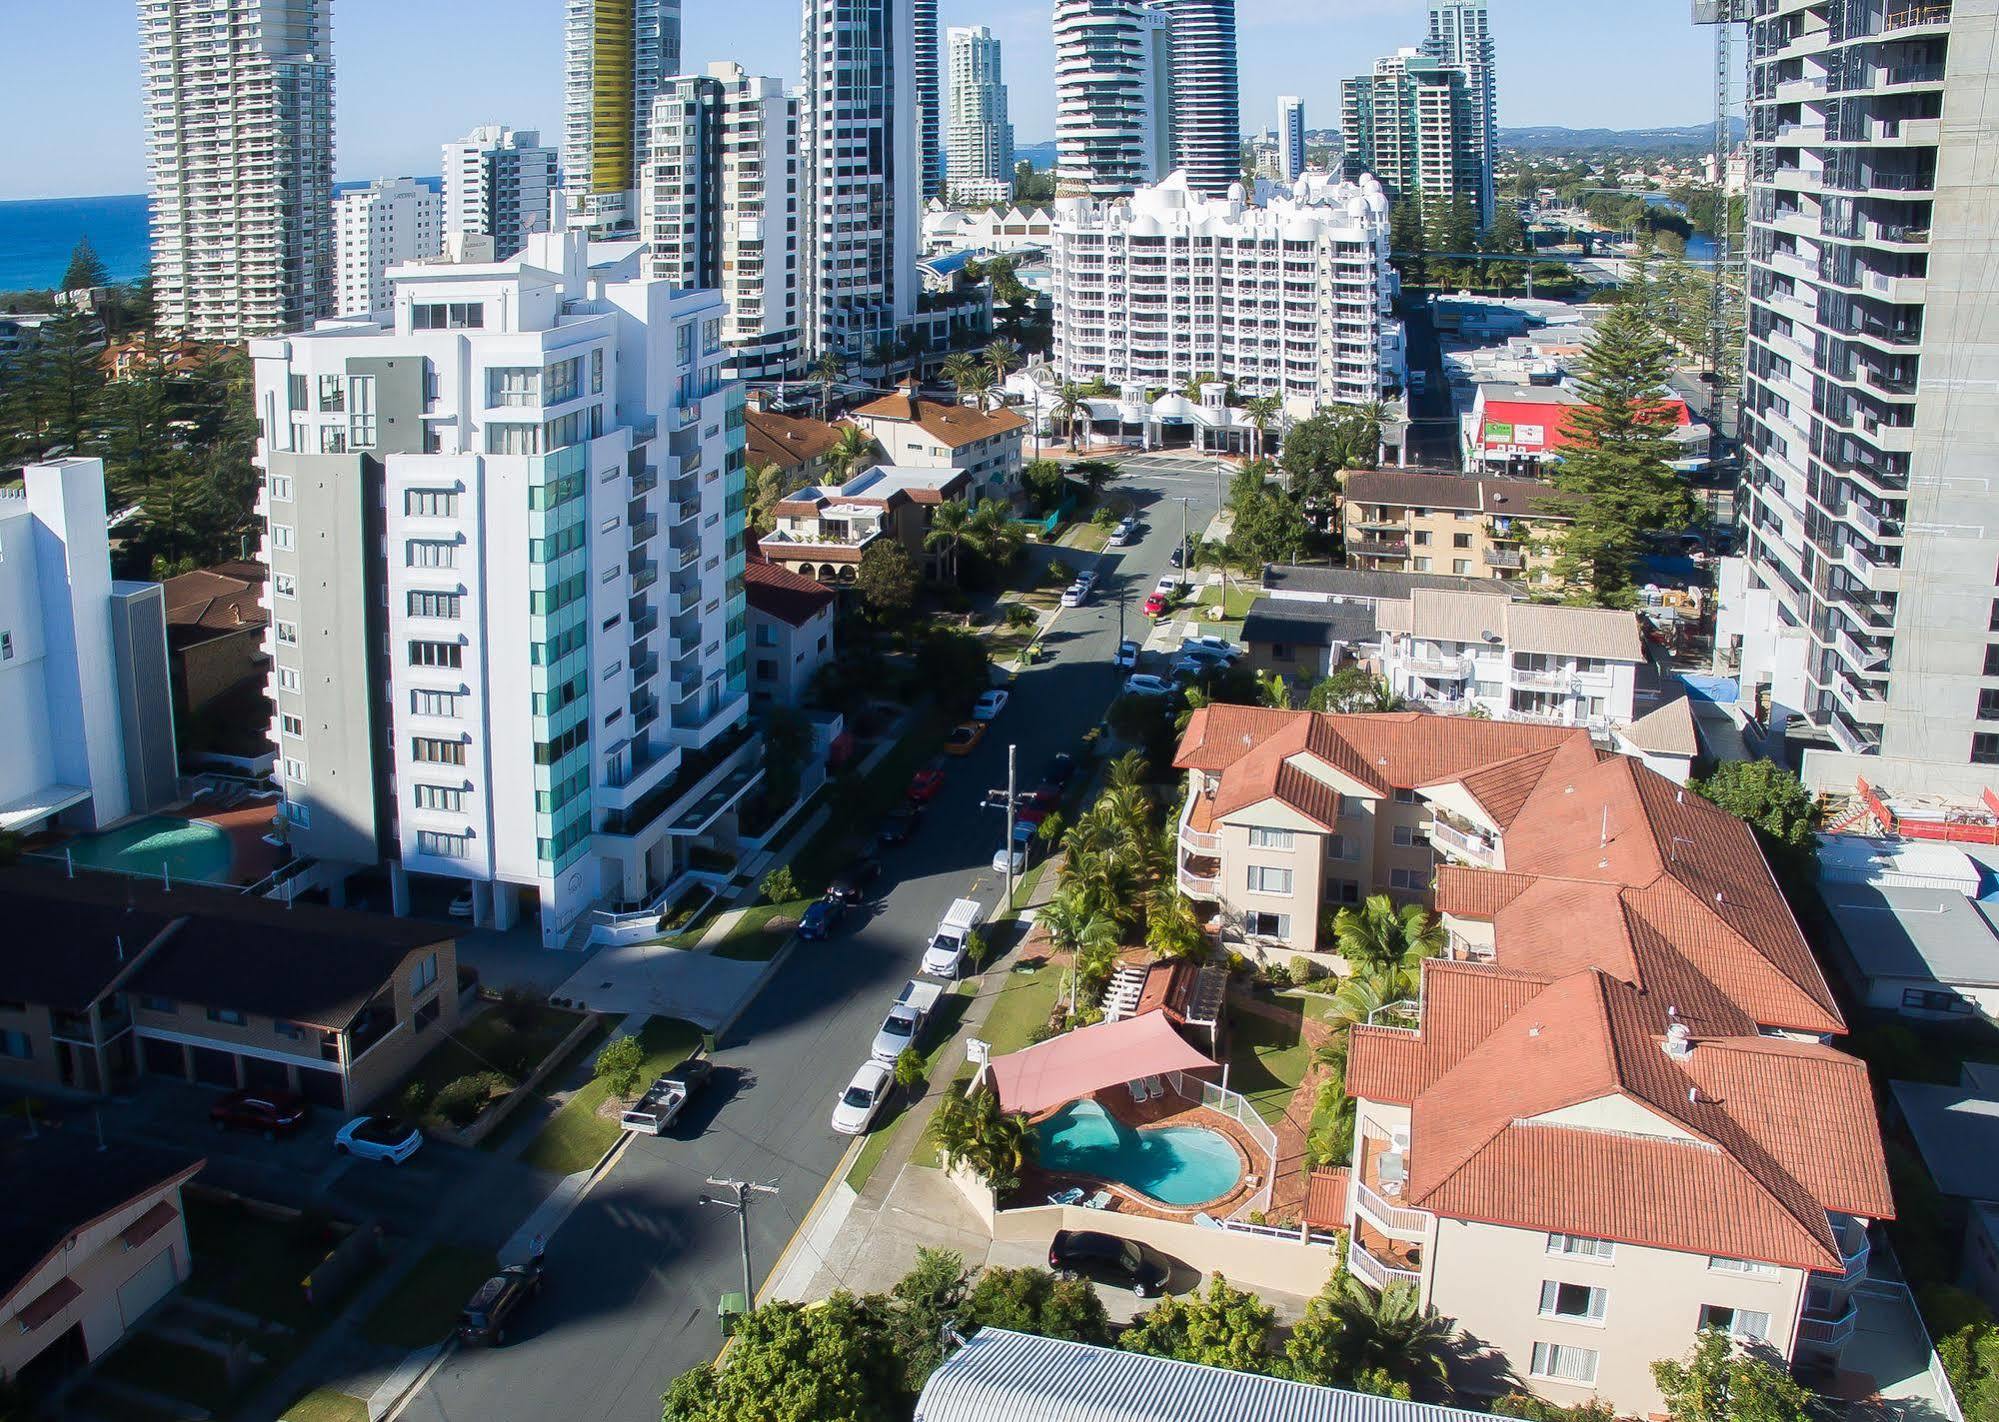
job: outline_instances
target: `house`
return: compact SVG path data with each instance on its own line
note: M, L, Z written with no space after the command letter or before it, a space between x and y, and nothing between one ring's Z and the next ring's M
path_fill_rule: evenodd
M189 1276L191 1262L181 1189L206 1163L195 1153L124 1142L108 1152L87 1129L41 1131L0 1145L0 1196L7 1200L7 1228L0 1232L0 1376L33 1392L106 1353L150 1308Z
M1959 1282L1991 1306L1999 1307L1999 1069L1984 1063L1965 1062L1955 1085L1897 1080L1888 1083L1894 1116L1914 1147L1939 1195L1965 1203L1965 1234Z
M750 653L749 685L753 708L797 707L808 692L820 668L832 660L835 652L835 593L817 581L754 556L747 561L744 573Z
M968 474L976 498L1011 499L1018 485L1027 419L1011 409L987 410L977 405L923 399L914 381L906 379L893 393L850 411L849 419L867 433L883 449L885 463L902 469L955 470Z
M792 483L817 483L828 471L828 457L839 438L839 426L802 415L784 413L751 403L744 408L747 467L775 466L784 472Z
M1556 551L1551 542L1566 525L1573 498L1550 486L1527 479L1477 477L1393 470L1357 471L1346 476L1342 514L1347 560L1353 567L1495 579L1525 588L1553 586Z
M89 1092L116 1091L142 1074L188 1080L225 1090L249 1087L291 1090L328 1109L355 1110L387 1089L459 1021L460 994L454 940L448 931L420 921L262 899L207 887L85 872L71 877L37 867L0 870L0 918L14 930L0 938L0 1081L27 1088L56 1086Z
M1646 659L1637 616L1631 612L1512 601L1500 596L1417 590L1405 601L1383 601L1376 608L1382 674L1392 689L1410 701L1444 714L1483 714L1497 719L1541 721L1562 725L1586 725L1603 732L1632 721L1637 669Z
M1192 1419L1226 1419L1259 1422L1474 1422L1485 1414L1324 1387L987 1326L956 1348L929 1377L915 1407L915 1422L988 1422L1001 1417L1045 1422L1188 1422Z
M1465 468L1485 474L1533 475L1560 458L1560 449L1572 439L1570 424L1584 400L1568 387L1490 383L1479 385L1471 411L1463 418L1462 437ZM1678 454L1670 463L1677 472L1692 473L1706 466L1711 432L1707 426L1694 420L1685 400L1670 392L1661 392L1658 403L1673 414L1671 436Z
M268 738L269 707L264 694L269 662L262 645L270 617L263 603L268 571L262 563L236 561L171 577L163 582L168 666L180 746L186 752L212 752L267 761L271 754Z
M1821 881L1816 887L1836 931L1835 955L1857 996L1866 1006L1918 1019L1999 1019L1999 924L1993 905L1956 889L1859 882Z
M955 562L952 553L925 547L936 509L948 501L975 501L973 477L963 470L910 468L887 465L873 467L838 486L812 485L795 491L773 507L775 527L758 541L761 554L769 563L825 584L851 585L867 548L883 537L896 541L928 577L950 577Z
M1362 602L1322 601L1260 597L1251 605L1240 634L1249 665L1260 674L1281 675L1293 683L1311 682L1327 676L1358 655L1359 649L1376 641L1376 621L1373 605Z
M1611 747L1620 753L1637 757L1650 769L1676 784L1685 784L1691 778L1694 763L1701 751L1697 724L1690 697L1680 696L1667 701L1624 725L1612 725L1610 735Z

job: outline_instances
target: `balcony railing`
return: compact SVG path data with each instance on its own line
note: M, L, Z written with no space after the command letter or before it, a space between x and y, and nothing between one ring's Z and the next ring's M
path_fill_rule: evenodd
M1222 846L1219 833L1196 830L1191 827L1193 813L1201 797L1191 795L1183 808L1179 830L1179 842L1183 849L1209 854L1217 854Z
M1427 829L1426 834L1432 844L1480 865L1489 867L1495 864L1497 857L1497 846L1485 838L1454 827L1442 821L1434 821Z
M1364 1183L1356 1181L1356 1203L1384 1233L1420 1240L1427 1238L1428 1228L1433 1217L1427 1212L1395 1204L1379 1194Z
M1406 665L1412 673L1436 680L1467 680L1474 674L1473 658L1468 654L1449 656L1413 654L1406 659Z
M1218 896L1219 876L1202 876L1191 871L1184 864L1178 868L1178 883L1182 891L1192 898L1201 899L1214 899Z
M1834 1318L1820 1318L1808 1314L1800 1321L1799 1336L1801 1342L1829 1348L1840 1348L1851 1339L1857 1322L1858 1308L1856 1303L1849 1301L1843 1313Z
M1357 1233L1350 1238L1348 1268L1375 1289L1382 1290L1397 1282L1420 1286L1421 1276L1419 1272L1394 1267L1374 1257L1361 1243Z
M1567 692L1573 688L1576 673L1565 670L1526 670L1515 667L1509 673L1512 684L1521 688Z
M1485 564L1489 567L1504 569L1520 569L1524 567L1524 553L1518 548L1496 548L1488 547L1483 552L1482 557Z
M1348 549L1350 554L1362 557L1387 558L1406 558L1409 554L1409 545L1405 540L1349 540Z

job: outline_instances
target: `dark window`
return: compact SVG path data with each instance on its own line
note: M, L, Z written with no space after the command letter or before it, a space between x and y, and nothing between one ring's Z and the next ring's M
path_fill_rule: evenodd
M1989 645L1986 649L1983 674L1987 676L1999 676L1999 645Z
M441 996L434 996L417 1008L414 1015L414 1030L421 1031L439 1018L440 1010Z
M1999 720L1999 689L1989 689L1980 690L1977 717L1982 720Z
M206 1014L208 1020L228 1025L245 1025L246 1017L242 1012L230 1009L208 1008Z
M1999 734L1991 733L1975 733L1972 739L1970 762L1974 764L1999 764Z

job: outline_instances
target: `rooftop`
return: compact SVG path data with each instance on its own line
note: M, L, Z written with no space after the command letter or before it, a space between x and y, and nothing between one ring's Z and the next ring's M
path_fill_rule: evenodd
M76 1233L147 1195L170 1188L193 1176L206 1162L193 1152L121 1142L115 1150L100 1151L94 1135L84 1131L43 1130L33 1138L17 1138L0 1147L0 1198L6 1198L8 1227L0 1233L0 1305L14 1305L16 1294Z
M1643 638L1634 612L1521 602L1496 595L1417 589L1407 601L1385 600L1375 606L1380 629L1428 640L1470 644L1490 643L1512 652L1633 662L1644 661Z
M1995 922L1993 906L1949 889L1869 885L1864 883L1821 882L1817 889L1859 971L1868 979L1902 979L1960 987L1999 987L1999 922Z
M1349 506L1377 504L1473 511L1501 517L1562 517L1575 497L1544 482L1524 478L1478 477L1451 473L1398 470L1355 471L1345 476L1344 499Z
M896 392L855 409L852 414L856 420L877 419L915 424L943 444L954 448L996 435L1026 429L1028 419L1011 409L987 410L977 405L935 401L920 397L912 381L905 381Z
M1951 1086L1897 1080L1888 1083L1894 1102L1916 1143L1919 1154L1941 1193L1971 1200L1999 1201L1999 1101L1988 1091L1971 1084Z
M1247 644L1295 644L1321 647L1369 641L1376 636L1375 608L1360 602L1323 602L1263 597L1253 603L1243 623L1241 638Z
M839 426L804 416L792 416L750 406L745 409L747 460L753 466L772 464L786 469L800 467L828 453L839 439Z
M1291 599L1323 599L1369 601L1407 597L1417 588L1516 595L1523 590L1502 581L1453 575L1295 565L1269 565L1263 570L1263 589Z
M191 645L247 629L261 629L270 619L259 600L268 573L262 564L251 562L231 562L169 578L162 583L168 639L173 646Z
M803 626L819 613L834 604L835 594L816 581L791 572L766 560L759 555L747 559L744 572L745 595L749 606L756 611L783 621L795 627Z

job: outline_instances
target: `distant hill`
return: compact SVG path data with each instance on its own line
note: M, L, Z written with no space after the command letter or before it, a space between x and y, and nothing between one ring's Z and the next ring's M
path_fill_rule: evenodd
M1057 146L1054 140L1030 145L1015 145L1014 154L1016 162L1024 160L1031 162L1037 170L1051 169L1056 162Z
M1573 129L1561 127L1538 127L1500 128L1500 145L1531 153L1544 153L1612 149L1634 152L1660 152L1689 149L1705 152L1712 146L1712 127L1708 124L1694 124L1677 127L1630 130L1601 128ZM1732 117L1730 124L1732 136L1739 140L1745 131L1742 119Z

